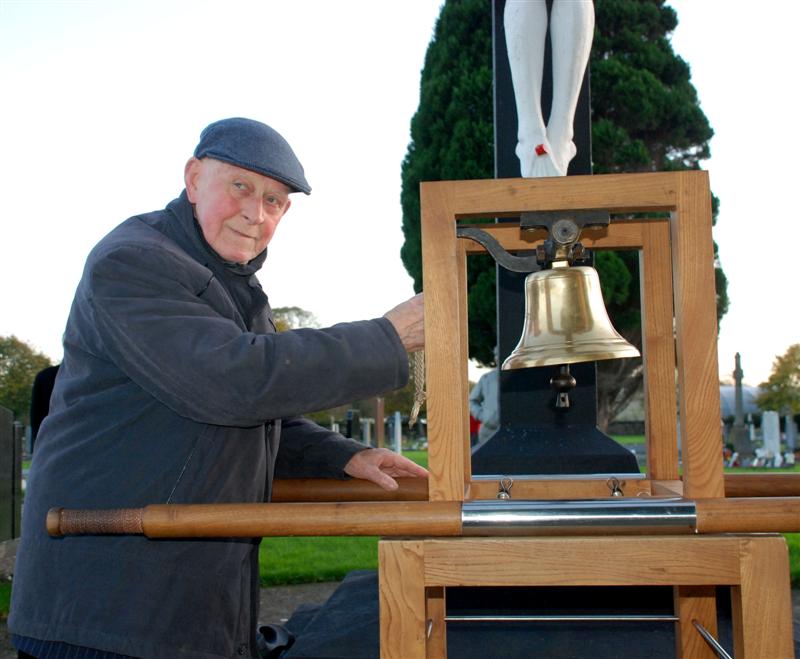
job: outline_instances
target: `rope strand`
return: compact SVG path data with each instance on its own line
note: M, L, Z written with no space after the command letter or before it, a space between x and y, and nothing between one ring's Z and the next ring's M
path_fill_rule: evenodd
M416 423L420 410L426 399L425 384L425 368L424 351L420 350L413 353L413 374L415 389L413 405L409 417L408 425L411 427Z

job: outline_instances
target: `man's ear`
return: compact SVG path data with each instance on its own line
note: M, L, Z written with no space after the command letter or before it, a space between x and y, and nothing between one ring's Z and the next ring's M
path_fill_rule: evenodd
M197 180L200 174L202 163L199 159L192 157L186 163L184 171L184 180L188 198L191 203L195 203L196 201Z

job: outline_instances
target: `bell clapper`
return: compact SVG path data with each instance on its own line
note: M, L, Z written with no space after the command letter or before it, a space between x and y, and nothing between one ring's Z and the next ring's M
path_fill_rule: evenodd
M576 380L570 373L568 364L558 366L558 372L551 378L550 383L551 387L556 391L556 408L565 409L570 407L570 403L569 392L575 388L576 384Z

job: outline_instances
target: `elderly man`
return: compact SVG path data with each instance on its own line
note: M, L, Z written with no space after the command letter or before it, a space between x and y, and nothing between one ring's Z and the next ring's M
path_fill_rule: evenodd
M400 387L408 380L406 352L422 347L422 300L418 295L379 318L319 330L303 329L276 334L268 302L255 276L266 257L266 247L290 205L291 192L311 192L302 167L287 142L269 126L237 117L207 126L185 170L185 190L163 210L129 218L102 240L89 255L64 334L64 356L48 415L41 427L25 502L23 536L18 553L9 626L21 656L196 658L257 656L258 539L153 541L135 536L49 538L44 528L48 508L129 508L155 503L261 502L269 499L272 477L359 477L392 490L397 476L426 476L424 469L386 450L368 449L297 416Z

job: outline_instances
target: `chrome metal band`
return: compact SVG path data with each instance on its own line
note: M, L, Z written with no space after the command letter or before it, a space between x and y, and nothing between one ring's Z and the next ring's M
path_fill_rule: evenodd
M550 533L564 534L568 533L583 534L615 532L620 533L691 533L695 531L697 518L695 502L678 498L617 498L590 500L508 500L463 502L462 511L463 536L495 535L546 535Z

